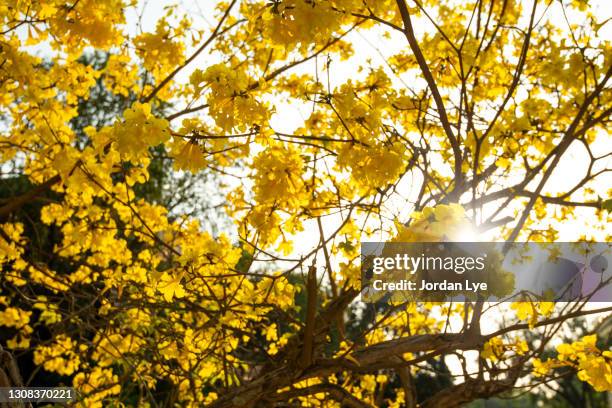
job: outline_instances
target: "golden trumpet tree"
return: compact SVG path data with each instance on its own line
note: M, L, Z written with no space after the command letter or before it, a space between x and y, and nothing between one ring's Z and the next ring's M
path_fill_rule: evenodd
M28 189L4 195L0 204L0 302L1 352L8 356L0 374L3 384L24 385L14 359L26 354L37 369L56 374L79 391L81 405L256 407L272 406L373 407L452 407L545 382L555 367L570 366L598 391L612 390L611 355L591 336L560 346L556 358L540 358L545 346L570 318L610 312L611 307L588 308L586 304L513 304L502 325L486 333L479 322L492 312L481 304L405 303L372 310L359 302L359 240L440 240L460 233L465 224L500 239L555 241L561 222L579 211L589 228L574 234L577 241L610 222L603 202L608 196L609 123L612 110L612 48L604 33L609 22L585 1L241 0L203 3L210 28L176 6L167 8L151 30L128 30L140 5L124 0L52 0L41 2L9 0L0 4L0 184L16 176L27 180ZM177 170L219 174L224 209L235 224L235 234L212 234L198 220L135 194L148 179L153 153L161 151ZM105 124L90 123L79 135L72 123L96 83L133 103ZM429 359L455 358L464 372L420 402L415 380ZM555 169L581 170L569 154L577 148L584 152L584 173L576 183L553 183ZM32 223L46 226L45 248L34 248ZM80 57L95 50L109 55L102 66L87 64ZM24 207L38 202L34 220L24 215ZM526 332L538 332L538 343L527 344ZM298 236L317 236L308 249ZM373 56L360 58L368 46Z

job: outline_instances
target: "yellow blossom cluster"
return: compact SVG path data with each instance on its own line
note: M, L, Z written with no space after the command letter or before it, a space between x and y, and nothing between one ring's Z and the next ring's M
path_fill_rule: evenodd
M482 358L490 360L494 362L505 359L507 352L513 352L518 355L523 355L530 350L525 340L517 340L506 344L500 337L493 337L484 344L481 354Z
M265 126L269 115L268 107L254 97L252 90L252 83L246 72L240 69L235 69L225 64L217 64L209 67L204 71L195 71L190 79L197 93L201 92L202 86L208 86L210 90L207 100L210 114L221 129L225 131L235 130L244 131L254 126Z
M533 368L535 376L544 376L552 369L558 367L568 366L576 369L580 380L587 382L592 385L596 391L610 391L612 388L612 352L608 350L601 351L596 345L597 335L587 335L580 340L570 344L564 343L557 346L557 350L558 354L556 358L543 361L537 358L533 360Z
M455 204L442 204L435 207L427 207L421 211L412 214L412 222L409 226L397 225L398 232L394 240L397 242L435 242L443 240L444 238L452 240L460 239L460 233L470 226L465 214L465 210L461 205Z

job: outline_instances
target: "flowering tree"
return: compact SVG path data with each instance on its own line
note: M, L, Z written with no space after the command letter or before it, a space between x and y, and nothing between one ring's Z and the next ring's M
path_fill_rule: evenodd
M455 406L550 381L554 367L569 366L598 391L612 390L611 353L598 347L594 334L559 347L555 358L539 358L549 342L570 318L611 312L611 307L588 308L586 304L515 303L506 313L503 325L487 333L480 325L496 309L477 304L394 303L366 309L359 300L359 240L435 241L458 236L466 225L502 240L556 241L560 223L579 211L589 228L575 234L574 240L607 228L606 163L612 105L610 43L603 35L608 21L584 1L513 1L249 0L222 2L204 11L217 19L211 27L201 27L177 7L168 7L152 31L131 32L125 19L140 7L124 0L6 1L0 5L1 184L20 178L20 189L5 188L0 206L0 293L1 385L22 385L42 371L55 374L55 382L76 386L84 406L105 406L112 403L228 407L291 406ZM137 192L150 179L151 160L158 154L178 171L216 173L224 209L236 226L236 236L211 234L196 219ZM419 399L415 378L431 361L454 357L461 372L448 386ZM95 84L130 102L128 108L106 121L79 122L79 105L95 97ZM556 169L581 171L569 154L578 148L585 153L584 172L576 183L552 183ZM86 64L81 57L94 49L109 54L103 65ZM360 58L365 42L370 42L378 58ZM27 358L37 369L27 374L18 363ZM524 333L537 331L539 342L529 346ZM318 235L310 247L298 237ZM293 109L298 109L302 119L287 120Z

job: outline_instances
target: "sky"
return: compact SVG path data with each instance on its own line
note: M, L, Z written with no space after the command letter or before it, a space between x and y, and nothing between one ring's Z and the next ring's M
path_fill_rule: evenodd
M391 40L383 39L383 30L371 30L365 35L358 31L350 34L349 38L355 49L354 56L346 61L334 61L332 74L330 80L333 86L342 83L348 78L357 76L355 67L363 64L368 59L385 66L385 58L407 47L405 38L397 33L391 33ZM186 10L195 26L213 29L216 23L212 9L217 0L182 0L178 2L163 0L141 0L137 8L131 10L127 15L127 29L136 36L140 30L153 31L157 21L165 12L165 7L177 3L180 10ZM586 172L588 163L588 154L582 145L575 142L566 154L562 163L552 174L546 185L545 191L552 195L579 181ZM285 104L272 116L271 123L276 131L291 132L307 118L311 110L311 106L307 104ZM386 203L387 208L401 219L408 219L411 210L404 204L417 196L418 190L410 187L418 183L419 179L407 180L400 185L399 192L401 196L397 196ZM592 214L592 209L579 208L576 212L576 220L565 220L557 225L560 241L571 241L585 229L581 218ZM177 82L187 81L193 69L214 63L214 57L204 53L177 75ZM612 18L612 8L608 0L590 1L597 15L603 19ZM564 17L557 2L553 2L546 10L546 15L554 21L563 21ZM423 79L411 77L410 72L399 78L388 72L399 88L404 83L413 83ZM313 60L302 67L298 67L294 72L312 72L315 64L322 68L325 62L322 58L317 61ZM610 139L602 136L595 145L594 151L610 151ZM612 22L603 26L599 33L602 38L612 38ZM606 173L600 178L602 186L612 186L612 173ZM432 29L431 27L417 22L415 26L417 33ZM612 167L612 157L606 162L600 161L594 170L605 167ZM523 0L523 10L529 10L532 2ZM542 4L538 9L538 17L545 11ZM376 45L385 43L385 50L378 49ZM601 240L605 238L605 233L595 235ZM509 210L499 216L514 215ZM307 236L299 241L306 243L310 241ZM519 24L526 24L527 14ZM329 230L333 229L336 223L330 223ZM568 15L571 23L574 16ZM312 239L318 239L318 230L316 236ZM415 173L415 177L421 177ZM481 239L487 239L486 235Z
M182 0L178 1L162 0L139 0L136 8L128 8L126 14L126 30L132 37L144 31L154 31L158 20L166 13L166 7L177 5L179 11L185 11L192 20L194 26L211 31L216 24L214 8L219 0ZM353 57L346 61L334 61L330 78L332 88L349 78L359 76L355 68L369 59L384 67L386 58L408 47L405 38L398 33L391 33L391 40L383 38L384 30L371 30L365 35L358 31L351 33L348 38L352 43L355 51ZM552 195L579 181L586 172L588 164L588 154L585 147L575 142L565 155L561 164L552 174L546 185L545 192ZM303 103L282 103L276 113L272 115L271 124L275 130L289 133L296 129L311 113L311 105ZM419 190L411 187L419 184L420 174L415 172L412 179L408 178L399 184L398 194L385 203L386 210L402 220L408 219L411 211L405 202L414 200ZM578 208L576 212L576 219L565 220L556 226L560 233L559 241L569 241L584 232L583 218L592 214L592 209ZM180 83L187 82L194 69L205 67L217 62L215 56L204 52L176 75L176 81ZM612 8L608 0L596 0L590 2L602 20L612 17ZM391 71L386 70L398 88L409 82L412 85L424 80L407 73L398 78ZM559 6L555 0L546 11L546 15L554 21L563 21L564 17ZM325 61L321 57L296 68L293 72L312 72L317 63L321 72ZM610 135L603 135L594 146L594 151L610 151ZM612 185L612 172L608 172L599 178L603 190ZM603 38L612 38L612 22L602 26L599 35ZM32 47L37 54L44 55L50 52L43 44ZM421 24L417 20L415 27L417 33L432 29L431 25ZM612 156L606 161L600 161L594 171L605 167L610 168L612 163ZM502 213L499 217L514 216L510 208ZM305 243L310 241L308 237L310 228L299 241ZM594 237L600 240L605 239L605 233L597 233ZM532 2L527 0L523 4L523 9L528 10ZM337 223L329 222L330 232ZM538 6L539 14L544 10L543 6ZM384 44L384 49L377 48L377 44ZM486 234L480 239L491 239ZM184 106L177 100L177 107ZM234 184L233 180L227 180L228 184ZM186 55L190 55L192 50L187 50ZM318 230L315 235L314 239L318 239ZM24 30L19 34L26 35ZM518 23L526 24L526 20ZM569 15L570 23L573 17ZM497 208L489 207L491 211Z

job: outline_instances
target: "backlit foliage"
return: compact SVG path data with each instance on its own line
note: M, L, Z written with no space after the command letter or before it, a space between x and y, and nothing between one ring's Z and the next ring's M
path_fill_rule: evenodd
M497 314L479 304L394 304L371 310L359 302L359 240L428 241L459 239L467 229L488 233L496 239L555 241L562 221L583 216L584 233L604 234L610 216L600 205L609 195L604 178L612 108L610 40L601 35L607 22L584 1L477 1L299 0L200 2L213 26L203 25L179 7L169 7L147 31L126 29L142 5L123 0L7 1L0 3L0 157L3 183L19 175L28 181L27 190L5 195L0 203L0 320L2 347L79 389L82 406L145 405L155 400L180 406L253 407L287 403L326 407L407 406L448 407L512 391L518 380L537 386L553 367L569 366L598 391L612 390L611 353L596 347L594 335L558 347L559 355L543 362L539 354L567 319L589 313L582 304L513 303L498 331L485 333L479 321ZM217 186L227 200L221 204L235 225L237 234L208 232L194 216L176 213L137 194L136 188L150 179L149 166L158 151L164 151L177 170L216 173L228 181ZM71 123L98 80L112 93L135 101L106 125L85 127L80 138ZM465 370L445 389L425 391L414 386L429 360L450 356ZM586 152L583 178L554 190L548 189L555 169L579 168L567 156L573 148ZM95 49L110 54L98 69L79 58ZM539 330L539 345L528 344L524 333ZM34 219L24 216L24 206L39 203ZM477 364L469 365L461 353L476 350Z

